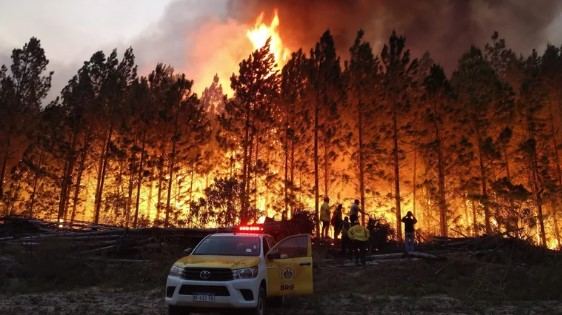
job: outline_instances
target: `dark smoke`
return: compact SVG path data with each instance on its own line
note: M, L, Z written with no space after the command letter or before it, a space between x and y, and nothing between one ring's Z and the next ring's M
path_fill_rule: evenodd
M518 53L527 54L534 48L542 52L548 40L547 29L560 14L562 7L562 1L540 0L531 1L521 0L474 0L425 0L421 1L401 0L356 0L229 0L228 13L232 18L251 24L260 12L265 12L265 21L270 21L274 8L279 11L281 37L291 50L302 48L306 51L313 47L325 30L329 29L334 37L340 55L345 59L359 29L365 29L365 39L370 42L377 55L393 30L405 36L407 46L415 56L419 56L427 50L436 62L441 63L449 72L455 68L458 59L472 44L481 47L489 41L492 33L497 30L501 37L506 39L508 46Z

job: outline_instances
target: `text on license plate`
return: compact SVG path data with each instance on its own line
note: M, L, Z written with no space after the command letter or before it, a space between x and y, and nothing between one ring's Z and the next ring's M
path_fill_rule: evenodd
M214 294L210 293L193 293L193 301L209 302L213 302L215 301L215 297Z

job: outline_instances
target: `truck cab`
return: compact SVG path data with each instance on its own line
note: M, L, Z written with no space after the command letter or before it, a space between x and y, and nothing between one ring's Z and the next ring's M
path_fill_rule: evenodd
M247 313L262 315L266 313L267 299L286 296L312 294L313 290L311 234L301 234L289 236L278 242L260 230L250 226L246 231L242 228L232 233L217 233L206 236L189 254L174 263L167 278L165 300L169 307L169 314L185 314L202 311L218 311L226 309L245 309Z

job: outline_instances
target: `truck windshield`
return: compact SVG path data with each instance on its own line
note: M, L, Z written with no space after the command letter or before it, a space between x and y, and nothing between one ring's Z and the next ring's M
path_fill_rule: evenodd
M191 255L214 255L237 256L260 256L260 240L258 236L220 235L214 235L204 239L197 247Z

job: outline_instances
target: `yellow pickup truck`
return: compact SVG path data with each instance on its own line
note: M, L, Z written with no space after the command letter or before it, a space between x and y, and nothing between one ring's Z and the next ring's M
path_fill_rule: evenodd
M310 234L293 235L277 242L269 235L262 232L258 227L240 227L236 232L209 234L192 250L188 250L189 255L174 262L167 279L165 300L168 305L170 315L204 311L219 311L227 309L244 309L246 314L266 314L267 301L285 296L313 294L313 272L311 240Z

